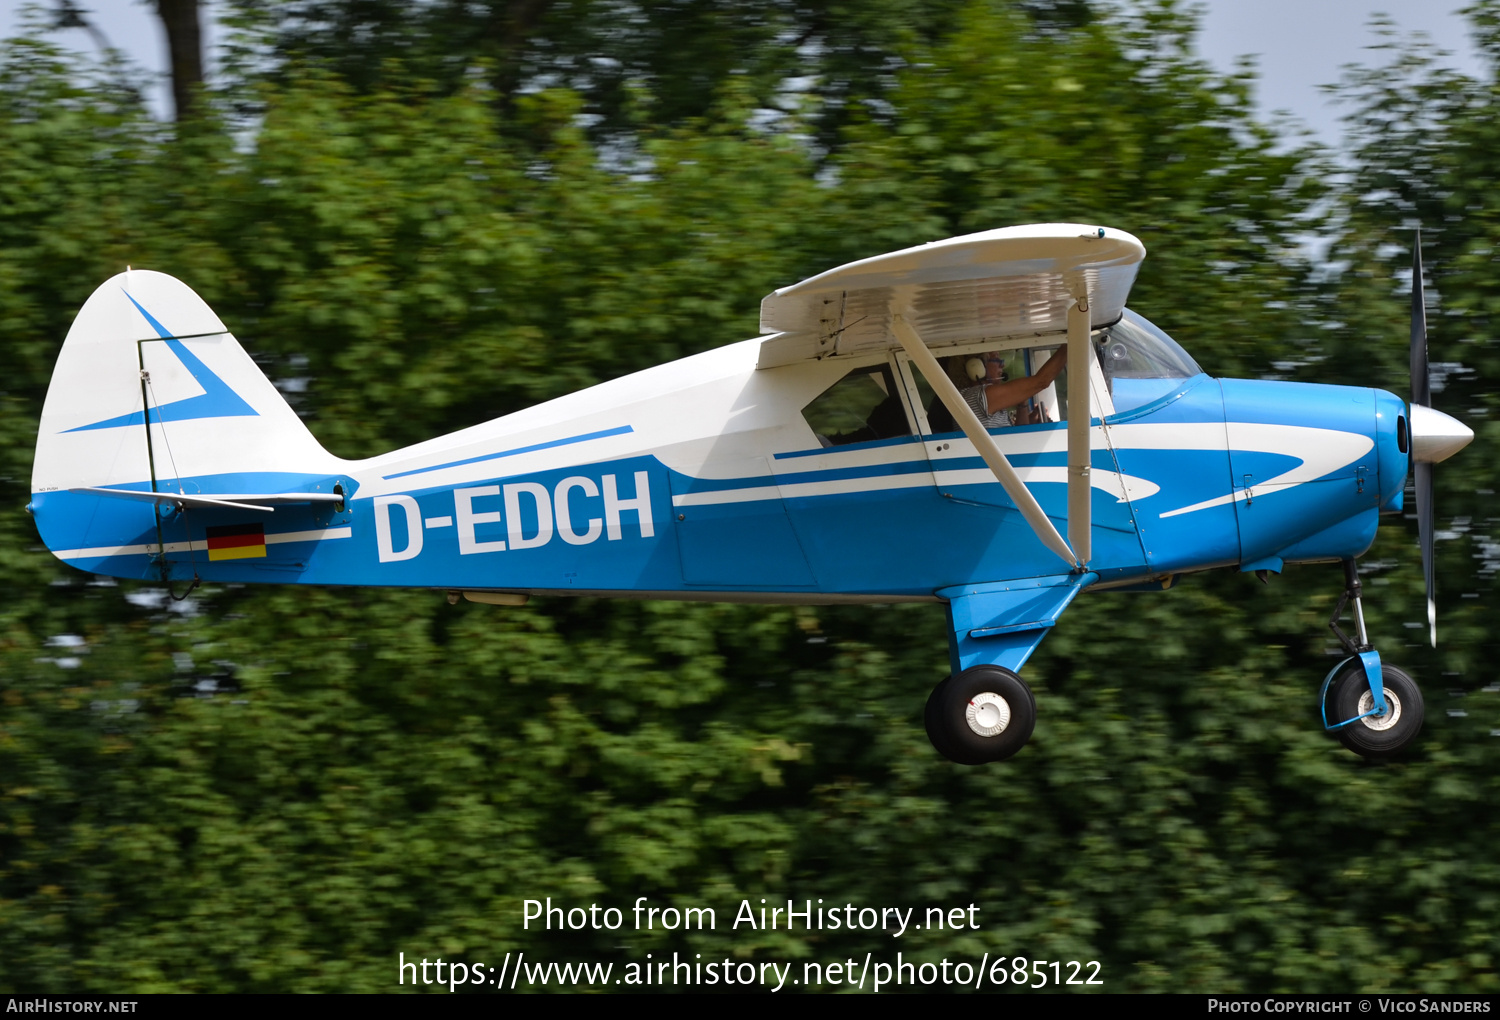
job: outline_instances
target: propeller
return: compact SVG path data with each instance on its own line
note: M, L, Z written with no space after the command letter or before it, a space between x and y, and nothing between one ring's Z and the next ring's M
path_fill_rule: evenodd
M1456 420L1430 407L1430 380L1419 229L1413 251L1410 357L1411 392L1409 422L1419 536L1426 588L1427 610L1431 645L1436 648L1436 629L1434 554L1434 493L1432 465L1446 459L1468 444L1473 438L1473 431Z

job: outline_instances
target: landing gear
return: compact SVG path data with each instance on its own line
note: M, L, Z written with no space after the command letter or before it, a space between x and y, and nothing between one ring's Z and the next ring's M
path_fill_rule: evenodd
M1411 677L1397 667L1382 665L1383 692L1386 705L1385 712L1375 712L1374 698L1363 669L1357 661L1342 669L1331 684L1327 699L1332 718L1340 720L1354 720L1334 731L1346 748L1364 757L1383 758L1398 753L1411 743L1420 732L1424 719L1424 702L1419 688Z
M1362 611L1360 582L1354 560L1345 560L1346 588L1328 625L1349 655L1325 680L1321 701L1325 728L1336 735L1345 748L1366 758L1384 758L1397 754L1413 741L1423 726L1425 711L1422 695L1414 680L1400 668L1382 663L1368 640ZM1358 641L1353 640L1337 626L1344 606L1353 601Z
M1004 760L1016 754L1032 735L1036 716L1035 700L1028 686L1014 673L1002 667L990 665L975 665L945 680L935 688L928 700L925 712L926 729L933 746L946 757L960 764L975 765Z

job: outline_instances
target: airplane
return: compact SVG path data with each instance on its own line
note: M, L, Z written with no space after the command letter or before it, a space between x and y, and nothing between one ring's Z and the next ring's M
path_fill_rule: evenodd
M761 336L635 373L433 440L355 462L328 454L220 320L189 286L163 273L129 269L102 284L81 308L61 349L40 422L29 509L48 549L80 571L172 585L258 582L427 588L482 603L517 606L533 596L592 596L797 604L939 602L948 610L951 675L930 692L924 722L936 750L970 766L1011 758L1032 736L1037 705L1019 671L1064 611L1084 591L1167 589L1179 575L1216 568L1275 574L1291 563L1342 562L1345 589L1329 625L1345 650L1318 694L1325 726L1356 754L1381 758L1406 748L1423 724L1422 692L1407 673L1382 661L1365 631L1356 559L1372 545L1380 515L1401 513L1409 464L1414 466L1433 644L1432 467L1470 442L1472 431L1430 406L1420 260L1413 271L1412 403L1374 388L1209 377L1168 334L1125 306L1146 249L1131 233L1095 225L1055 223L1007 227L942 240L846 264L771 293L761 302ZM1355 635L1338 626L1352 604Z

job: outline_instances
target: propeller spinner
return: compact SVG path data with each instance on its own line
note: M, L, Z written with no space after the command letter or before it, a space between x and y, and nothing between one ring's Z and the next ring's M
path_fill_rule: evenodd
M1472 441L1474 433L1467 426L1430 406L1430 382L1419 230L1413 252L1410 353L1411 395L1409 418L1411 460L1413 465L1419 535L1426 588L1427 608L1431 645L1436 648L1436 623L1434 557L1434 497L1432 465L1448 458Z

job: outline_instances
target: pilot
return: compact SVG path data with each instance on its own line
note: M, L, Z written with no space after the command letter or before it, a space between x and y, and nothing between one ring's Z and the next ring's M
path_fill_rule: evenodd
M1056 350L1045 364L1033 375L1013 380L1008 379L1004 367L1004 353L999 351L992 351L967 359L962 366L971 384L961 390L961 394L984 427L992 428L1031 424L1048 420L1044 405L1038 404L1035 413L1024 402L1053 383L1066 365L1066 344ZM1005 409L1016 406L1014 422Z

